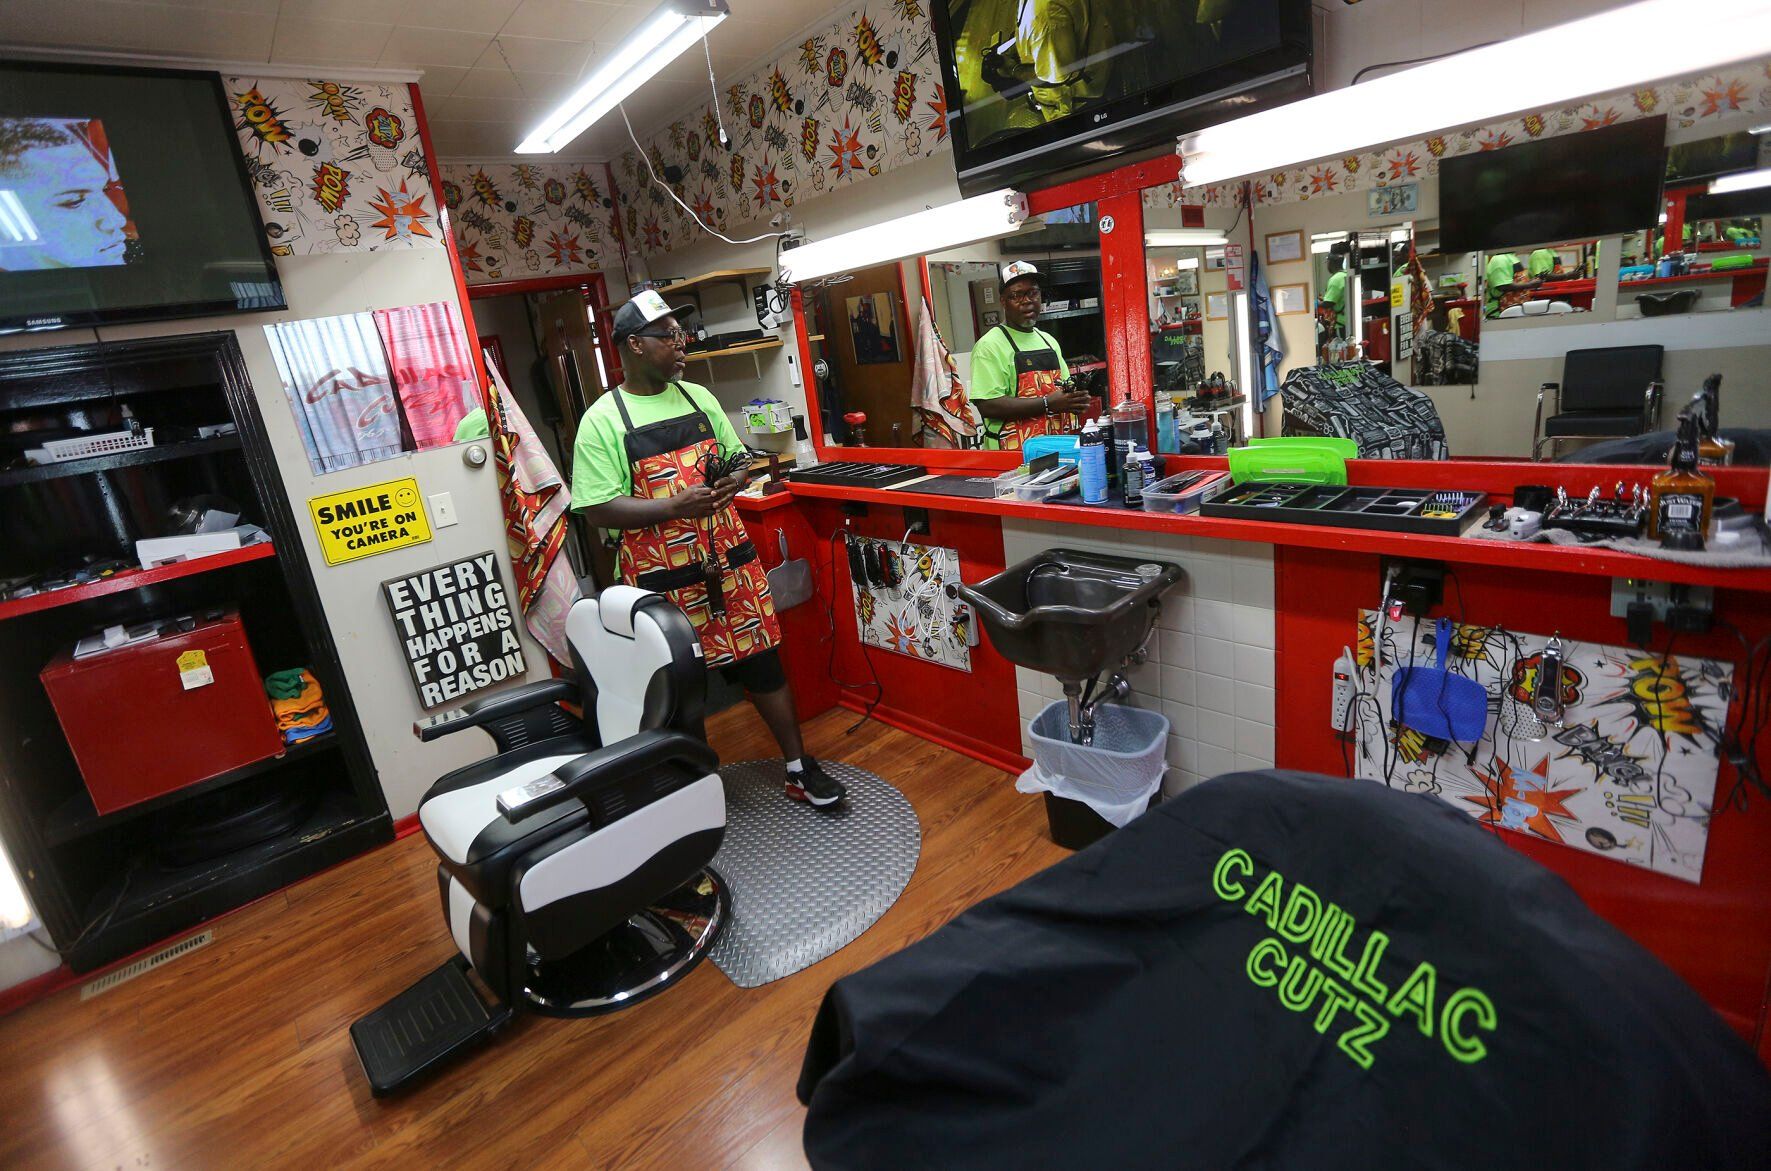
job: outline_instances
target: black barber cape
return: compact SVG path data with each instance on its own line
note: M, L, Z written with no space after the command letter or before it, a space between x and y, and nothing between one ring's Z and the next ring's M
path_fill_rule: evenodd
M1561 880L1437 799L1373 784L1281 771L1227 774L1164 804L1099 843L964 914L923 941L832 986L816 1019L798 1090L809 1106L804 1147L816 1168L1495 1168L1738 1168L1771 1166L1771 1082L1747 1046L1665 966L1590 911Z

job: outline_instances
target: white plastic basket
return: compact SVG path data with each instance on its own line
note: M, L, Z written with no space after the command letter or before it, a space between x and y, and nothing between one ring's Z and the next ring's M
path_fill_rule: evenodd
M45 441L42 446L47 462L55 463L154 447L154 428L144 428L140 436L128 431L83 436L75 439Z

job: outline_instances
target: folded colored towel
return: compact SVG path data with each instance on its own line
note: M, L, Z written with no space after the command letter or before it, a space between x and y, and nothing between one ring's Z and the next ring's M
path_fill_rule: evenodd
M330 718L320 686L309 671L301 669L294 672L279 672L266 679L267 694L271 695L271 707L279 729L283 731L298 727L312 727ZM299 689L291 693L287 693L290 682L299 682Z
M286 745L291 745L333 731L333 725L329 716L313 726L288 728L283 731L283 735Z

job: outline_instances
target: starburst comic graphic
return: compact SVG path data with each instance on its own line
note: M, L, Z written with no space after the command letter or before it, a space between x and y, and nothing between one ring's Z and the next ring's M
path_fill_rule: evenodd
M1488 717L1481 740L1472 744L1448 744L1395 722L1390 686L1398 666L1437 661L1431 631L1380 620L1378 613L1362 612L1355 631L1357 776L1434 795L1485 824L1692 882L1700 881L1717 779L1719 739L1733 687L1733 664L1564 639L1560 721L1537 718L1531 702L1545 691L1545 635L1457 624L1446 669L1478 683L1487 695Z
M293 135L285 122L282 114L255 86L242 93L234 94L234 101L240 117L235 125L238 132L250 135L255 154L270 146L274 153L292 150Z
M424 194L413 195L408 190L406 182L402 181L395 193L384 188L378 189L377 198L370 200L370 207L383 217L373 222L372 226L383 230L385 240L411 241L415 236L428 238L433 235L425 223L432 217L424 208Z
M971 623L969 608L961 601L948 597L943 583L959 577L958 551L947 548L879 542L880 547L897 557L903 572L898 586L884 587L851 586L860 636L868 645L962 671L970 671L969 643Z

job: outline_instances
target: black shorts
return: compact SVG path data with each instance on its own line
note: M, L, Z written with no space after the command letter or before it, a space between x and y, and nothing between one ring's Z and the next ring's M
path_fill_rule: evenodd
M717 669L725 680L743 687L748 693L767 694L778 690L787 685L787 678L778 653L778 648L771 648L765 651Z

